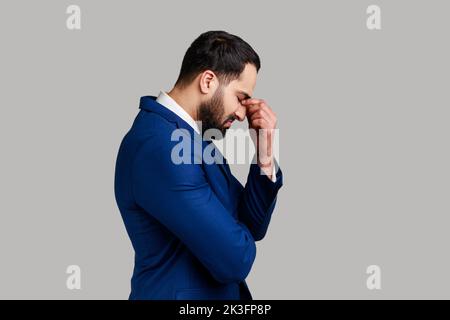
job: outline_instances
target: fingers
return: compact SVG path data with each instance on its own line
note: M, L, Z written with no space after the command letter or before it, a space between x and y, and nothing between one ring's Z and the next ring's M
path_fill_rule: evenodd
M247 117L251 120L254 120L262 118L263 119L273 120L272 117L272 116L268 111L263 109L259 107L255 107L257 108L250 113L247 113Z
M255 112L257 112L260 108L264 110L269 114L271 118L275 118L276 120L276 115L266 102L265 100L261 99L248 99L242 101L242 104L247 107L247 116L251 115Z
M251 125L252 127L257 129L261 128L262 129L267 128L271 125L270 124L267 120L262 118L258 118L251 121Z
M262 128L271 129L275 128L276 124L276 115L275 117L272 111L271 113L269 108L265 108L261 105L254 105L248 109L247 117L251 127L256 128Z
M274 129L276 125L276 121L268 117L261 114L255 114L254 116L248 119L249 121L250 127L254 128L267 129Z
M245 105L258 104L262 102L263 101L262 99L250 98L249 99L245 99L240 102Z

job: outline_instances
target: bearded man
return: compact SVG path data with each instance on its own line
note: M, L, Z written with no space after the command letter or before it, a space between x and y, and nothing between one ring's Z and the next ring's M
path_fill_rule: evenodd
M123 139L118 152L115 175L115 198L135 252L135 263L129 299L180 299L251 300L252 296L245 280L250 271L256 255L256 241L262 240L266 233L275 206L278 191L282 185L282 173L273 156L273 132L276 127L276 115L264 100L252 98L260 65L259 57L249 44L239 37L223 31L210 31L202 34L192 43L184 56L179 76L172 90L166 92L162 90L158 96L141 96L139 112L131 128ZM259 132L253 140L257 151L256 161L250 165L247 182L244 186L233 176L226 161L207 163L201 159L195 151L211 147L211 141L202 139L208 130L218 131L214 138L225 135L234 120L244 121L247 117L249 128ZM173 139L175 130L181 130L190 137L192 148L185 148L183 156L193 160L181 162L174 158L174 149L178 142Z

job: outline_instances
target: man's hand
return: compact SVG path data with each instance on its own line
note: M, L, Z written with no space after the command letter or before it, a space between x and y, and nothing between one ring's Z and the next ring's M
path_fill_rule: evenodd
M257 151L257 161L258 165L271 180L272 178L274 164L273 157L273 143L274 131L277 121L276 115L265 101L261 99L252 99L243 100L242 103L246 108L246 115L249 123L249 127L255 131L251 130L251 136Z

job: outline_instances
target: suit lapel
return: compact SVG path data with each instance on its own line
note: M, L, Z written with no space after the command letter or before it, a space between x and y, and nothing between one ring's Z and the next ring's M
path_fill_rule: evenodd
M229 186L231 177L230 178L231 173L225 158L212 141L203 141L203 151L207 147L211 145L213 145L213 147L209 147L209 149L213 148L211 154L214 157L215 161L214 165L218 167L224 176L227 181L227 186L228 184Z
M232 211L233 209L230 197L230 185L231 173L227 167L227 164L218 162L220 163L215 162L210 164L203 161L203 166L206 174L210 183L212 189L216 195L220 200L225 207ZM204 141L203 143L204 149L209 146L207 154L212 148L211 156L215 156L217 152L221 155L220 151L217 148L212 141ZM226 159L222 157L223 161ZM212 143L212 147L210 146Z
M187 130L193 142L194 152L201 151L202 163L210 183L211 187L225 206L230 206L230 194L229 189L231 181L231 172L225 158L212 141L204 141L200 135L185 121L173 112L156 101L156 96L143 96L140 101L140 108L148 111L157 113L166 119L176 124L177 128ZM213 143L211 155L215 160L221 159L221 161L215 161L215 163L208 164L204 162L204 149ZM218 153L217 159L215 156ZM210 146L208 150L211 150Z

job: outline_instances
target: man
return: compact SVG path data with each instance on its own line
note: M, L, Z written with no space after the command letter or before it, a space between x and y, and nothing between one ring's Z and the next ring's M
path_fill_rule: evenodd
M180 73L173 89L167 93L162 90L158 96L143 96L140 101L140 110L131 128L122 141L117 158L115 177L115 197L135 252L135 265L131 283L130 299L253 299L245 281L256 255L255 241L261 240L266 233L276 201L277 193L282 184L282 174L272 156L273 133L276 126L276 116L264 100L251 98L260 66L259 58L250 45L238 37L223 31L212 31L201 34L191 45L184 56ZM255 163L251 164L246 184L244 188L231 173L227 163L214 162L210 163L198 158L195 146L203 151L211 147L211 142L197 139L210 130L217 130L224 134L234 120L242 121L247 117L250 128L264 134L255 135L253 140L258 151ZM173 154L178 143L173 134L177 129L189 135L192 148L185 148L183 156L193 161L180 162Z

